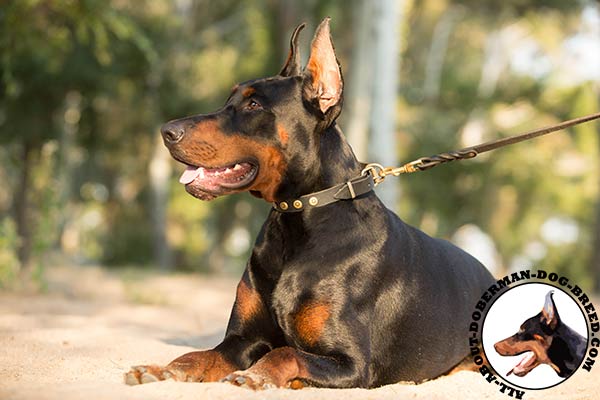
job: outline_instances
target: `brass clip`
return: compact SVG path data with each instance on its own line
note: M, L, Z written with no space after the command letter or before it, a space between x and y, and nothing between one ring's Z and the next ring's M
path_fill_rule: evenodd
M401 174L407 173L411 173L419 171L418 165L422 164L422 160L421 159L417 159L417 160L410 162L392 170L393 171L389 172L395 176L399 176Z
M372 174L375 186L384 181L387 175L391 175L398 176L405 173L412 173L421 170L417 167L422 164L422 159L418 159L399 167L384 167L380 164L374 163L367 164L365 168L362 170L361 175L365 175L368 173Z

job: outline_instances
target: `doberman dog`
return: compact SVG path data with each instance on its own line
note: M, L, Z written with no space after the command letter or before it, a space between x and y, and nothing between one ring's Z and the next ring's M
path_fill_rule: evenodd
M373 180L370 174L360 174L364 167L357 159L335 122L342 108L343 79L330 35L329 18L324 19L315 32L307 65L301 68L297 37L304 24L297 27L292 36L287 61L277 76L236 84L224 106L214 113L183 118L166 123L161 130L165 144L174 158L188 166L180 179L189 194L207 201L226 194L245 191L274 204L263 226L239 284L224 340L213 349L185 354L165 366L136 366L124 377L129 385L173 378L179 381L223 381L255 389L271 387L374 387L401 381L423 382L449 372L469 355L468 328L471 309L494 278L476 259L446 241L435 239L408 225L385 207L372 190Z
M526 375L541 364L549 364L561 378L565 378L569 376L578 368L582 361L587 347L587 340L574 330L561 321L553 297L553 291L549 291L546 295L544 306L541 312L523 322L518 332L511 336L494 344L495 351L502 356L514 356L525 353L519 362L508 372L507 376L511 374L521 377Z

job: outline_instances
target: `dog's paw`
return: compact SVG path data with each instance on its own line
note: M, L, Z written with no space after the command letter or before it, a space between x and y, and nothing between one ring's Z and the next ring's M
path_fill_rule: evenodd
M165 380L170 379L175 379L174 374L162 367L152 365L150 366L136 366L132 367L130 371L125 374L124 378L126 385L135 385L156 382Z
M236 386L242 387L254 390L261 390L275 388L278 386L268 378L264 376L248 370L244 371L237 371L230 374L221 380L221 382L226 382L232 384Z

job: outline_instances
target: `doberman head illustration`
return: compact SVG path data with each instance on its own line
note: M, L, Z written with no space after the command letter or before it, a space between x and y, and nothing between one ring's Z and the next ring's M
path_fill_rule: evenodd
M568 377L579 365L584 356L586 339L561 321L553 297L553 291L549 291L546 295L544 305L540 313L524 321L517 333L494 344L494 348L501 356L512 356L524 354L518 363L508 372L507 376L511 374L521 377L526 375L541 364L547 364L553 368L560 377Z

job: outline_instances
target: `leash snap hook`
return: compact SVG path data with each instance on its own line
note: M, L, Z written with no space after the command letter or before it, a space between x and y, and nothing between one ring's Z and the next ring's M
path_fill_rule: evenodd
M380 183L383 182L386 176L385 168L381 164L375 163L369 163L364 168L361 173L362 176L365 176L370 173L373 176L374 186L376 186Z
M398 168L394 169L392 173L396 176L399 176L400 174L411 173L419 171L423 165L423 159L421 158L414 161L408 163Z

